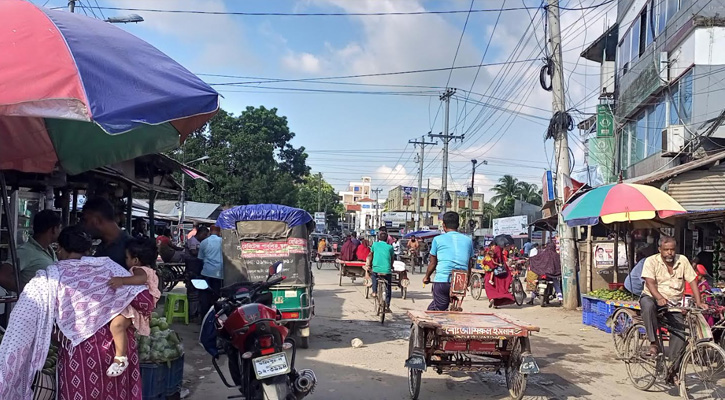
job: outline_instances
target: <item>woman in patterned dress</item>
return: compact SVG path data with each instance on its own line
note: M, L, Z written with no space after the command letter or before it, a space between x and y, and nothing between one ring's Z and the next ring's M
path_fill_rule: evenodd
M58 240L60 245L59 262L38 273L27 285L10 317L8 329L0 348L0 399L30 400L33 396L31 385L36 371L42 369L53 336L60 344L57 371L60 400L102 399L107 400L142 400L138 353L132 329L128 331L129 367L121 376L110 378L105 373L115 354L109 321L130 305L143 314L150 314L153 300L144 286L125 286L115 289L110 288L106 282L113 276L129 276L129 272L106 257L92 258L84 256L91 247L92 238L80 227L68 227L63 230Z

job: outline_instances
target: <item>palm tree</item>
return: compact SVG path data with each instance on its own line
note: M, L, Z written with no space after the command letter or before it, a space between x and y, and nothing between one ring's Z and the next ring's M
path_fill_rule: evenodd
M519 193L519 181L511 175L504 175L492 189L495 194L491 199L492 204L493 202L498 207L502 207L507 200L513 200L517 198Z
M541 205L541 191L536 184L532 184L524 181L518 181L518 188L517 199L533 204L537 205Z

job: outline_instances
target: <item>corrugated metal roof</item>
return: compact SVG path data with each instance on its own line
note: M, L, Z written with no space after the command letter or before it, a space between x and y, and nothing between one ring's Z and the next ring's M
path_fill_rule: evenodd
M666 191L688 211L701 211L723 209L725 208L725 168L721 167L717 167L709 170L701 171L691 171L672 179L668 186Z
M215 211L222 206L219 204L194 202L188 201L185 204L185 217L209 219ZM155 209L162 213L173 215L178 215L180 211L177 206L178 200L165 200L157 199L154 204Z
M666 170L626 180L628 182L646 184L669 179L678 176L678 175L709 164L725 159L725 150L717 153L709 155L700 159L688 162Z

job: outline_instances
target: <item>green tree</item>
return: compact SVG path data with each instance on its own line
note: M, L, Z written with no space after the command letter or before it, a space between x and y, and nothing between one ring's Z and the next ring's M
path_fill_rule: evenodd
M262 203L273 203L293 206L297 204L299 187L309 173L309 168L306 164L307 155L303 147L295 148L289 143L295 135L289 128L286 117L278 115L276 108L268 109L262 106L256 108L249 106L238 117L222 109L201 129L191 134L182 148L171 155L180 161L193 160L203 156L210 157L206 162L194 166L208 175L215 187L210 190L205 183L197 181L187 185L189 200L234 205Z
M519 193L519 181L511 175L504 175L492 189L495 194L491 199L491 202L498 208L503 207L507 201L516 199Z
M302 183L298 185L296 207L303 209L312 214L318 211L318 200L319 198L320 211L325 211L327 219L328 225L331 229L337 227L340 218L344 212L344 207L340 202L339 196L333 186L324 180L320 181L319 175L307 175Z
M518 181L518 193L517 198L523 201L536 205L541 205L541 199L542 193L536 184L532 184L524 181Z

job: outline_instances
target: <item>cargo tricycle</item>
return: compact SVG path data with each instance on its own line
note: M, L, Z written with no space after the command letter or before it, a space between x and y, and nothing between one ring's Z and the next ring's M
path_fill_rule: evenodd
M238 282L247 281L257 282L267 279L269 266L277 261L283 261L286 275L284 282L270 289L275 307L280 311L284 323L297 338L298 345L302 348L309 347L310 321L314 313L312 262L309 235L314 231L315 225L312 216L304 210L280 205L260 204L235 207L222 212L217 220L217 225L222 228L224 267L224 285L228 286Z
M404 365L409 369L408 382L410 398L414 400L419 399L422 373L430 368L439 374L452 371L504 373L511 399L520 400L524 395L529 375L539 373L539 368L531 353L529 338L530 332L538 332L539 328L505 315L493 313L471 313L444 311L407 311L412 321L408 358Z

